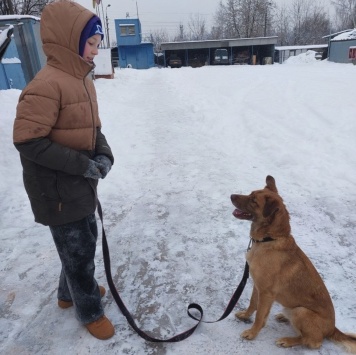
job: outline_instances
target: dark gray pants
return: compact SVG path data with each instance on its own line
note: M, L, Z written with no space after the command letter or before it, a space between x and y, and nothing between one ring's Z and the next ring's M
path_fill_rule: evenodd
M95 267L94 260L98 233L95 215L92 214L81 220L57 226L49 226L62 264L58 290L58 299L66 301L73 301L78 319L81 323L86 324L94 321L98 319L104 314L101 302L99 287L94 277Z

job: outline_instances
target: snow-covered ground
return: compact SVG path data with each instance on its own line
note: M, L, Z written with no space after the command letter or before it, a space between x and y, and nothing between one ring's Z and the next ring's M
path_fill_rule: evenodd
M331 294L335 306L337 326L343 331L356 333L356 216L356 134L355 65L304 60L301 65L241 66L137 70L127 69L117 70L114 80L98 79L96 83L104 132L112 146L116 161L108 177L100 182L99 195L103 206L114 280L123 299L139 325L153 336L166 338L183 331L196 323L185 314L188 304L195 301L203 307L205 320L214 320L220 317L241 278L245 261L244 255L249 239L249 222L239 221L232 216L231 193L246 193L264 186L266 174L273 175L290 214L293 235L320 272ZM34 223L28 200L23 187L19 157L12 143L12 127L19 90L0 91L2 151L0 158L0 354L179 354L277 354L343 354L342 348L325 340L322 349L314 351L301 347L285 350L273 345L278 337L295 334L290 326L277 323L272 316L281 309L275 304L266 326L254 341L241 340L240 333L250 325L236 320L233 315L218 323L201 325L191 337L181 343L155 344L145 342L131 328L116 306L109 291L103 299L106 313L116 327L116 336L106 341L95 340L75 319L73 309L63 310L56 306L56 291L60 263L48 228ZM96 275L100 284L106 286L100 237L98 242ZM252 283L250 279L236 309L246 307L251 293Z

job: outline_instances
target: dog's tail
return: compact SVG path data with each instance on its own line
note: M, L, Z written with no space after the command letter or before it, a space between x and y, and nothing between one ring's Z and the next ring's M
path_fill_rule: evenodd
M356 354L356 334L346 334L335 328L335 329L332 335L328 337L328 339L334 342L339 343L345 347L346 351L352 354Z

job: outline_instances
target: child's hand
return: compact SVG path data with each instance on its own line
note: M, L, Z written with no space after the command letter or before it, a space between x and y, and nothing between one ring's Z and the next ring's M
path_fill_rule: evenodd
M110 159L107 156L103 155L98 155L94 157L94 161L100 164L103 168L101 167L99 168L103 179L105 178L108 173L111 169L112 164Z
M89 160L89 164L87 169L85 173L83 175L85 178L98 179L103 177L101 171L105 169L104 165L97 162L93 160Z

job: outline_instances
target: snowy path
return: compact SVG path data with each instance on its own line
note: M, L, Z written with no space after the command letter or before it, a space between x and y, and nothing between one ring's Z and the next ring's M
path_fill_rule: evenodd
M263 186L266 174L273 175L291 215L292 230L299 244L320 271L334 300L338 327L343 331L356 332L355 299L356 292L355 217L356 192L354 179L356 167L355 141L356 123L350 116L356 109L352 85L348 81L354 67L321 64L305 66L221 67L191 68L138 71L125 69L117 72L115 80L96 81L104 132L112 146L116 159L114 167L99 189L111 255L114 280L124 301L141 327L157 337L170 337L196 324L186 314L187 305L193 301L202 305L206 321L219 318L242 276L245 250L248 243L249 224L235 220L231 214L233 209L229 197L234 192L246 193ZM176 344L150 344L143 341L131 329L108 293L104 298L105 312L116 326L117 335L104 343L94 339L75 321L73 309L64 311L55 306L59 260L47 228L35 225L22 187L20 163L11 142L11 132L18 91L0 91L0 102L6 102L0 128L5 134L5 154L0 156L1 172L0 194L5 197L0 204L2 234L0 248L0 352L6 354L86 354L90 353L131 354L222 354L262 354L343 354L341 348L327 341L318 352L300 348L286 350L274 347L275 338L294 334L289 326L278 324L272 317L280 308L274 306L267 324L254 342L242 341L238 335L249 325L234 320L233 314L217 324L202 324L191 338ZM101 284L106 285L99 237L97 253L97 278ZM238 305L246 307L251 291L250 281Z

